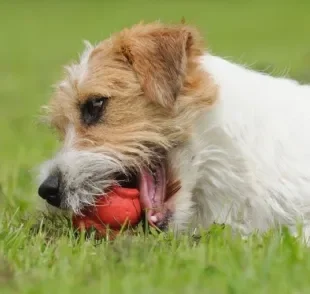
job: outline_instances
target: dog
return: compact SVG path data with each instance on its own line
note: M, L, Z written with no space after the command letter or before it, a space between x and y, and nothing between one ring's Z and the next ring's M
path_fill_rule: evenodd
M214 55L206 49L201 33L193 26L182 24L167 24L156 22L146 24L140 23L114 34L109 38L94 46L88 43L78 62L66 67L65 77L56 85L54 94L46 107L46 120L57 133L63 145L53 158L44 162L40 168L40 182L38 193L48 204L61 210L79 214L84 207L95 203L97 195L104 193L114 184L139 189L141 202L146 212L147 221L159 228L181 232L207 228L214 223L226 224L245 236L254 232L264 232L272 228L286 226L296 235L298 223L303 224L303 236L308 239L310 231L310 141L310 87L284 77L274 77Z

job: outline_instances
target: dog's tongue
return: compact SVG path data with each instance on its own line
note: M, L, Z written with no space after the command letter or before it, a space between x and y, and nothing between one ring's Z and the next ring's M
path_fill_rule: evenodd
M139 189L140 193L140 201L143 209L145 209L148 222L152 225L156 225L156 223L160 222L164 217L163 206L165 198L166 192L166 171L164 166L158 166L155 171L155 176L152 175L150 171L146 169L142 170L140 177Z

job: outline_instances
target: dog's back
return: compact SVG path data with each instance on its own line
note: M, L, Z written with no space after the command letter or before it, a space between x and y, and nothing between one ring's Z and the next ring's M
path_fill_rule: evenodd
M200 143L195 142L197 157L197 172L196 199L199 203L200 211L199 220L206 224L216 221L229 223L247 232L257 229L265 230L274 224L294 225L300 219L306 226L310 218L310 87L301 85L294 81L283 78L277 78L262 74L211 55L206 55L201 61L205 69L212 76L219 87L219 96L218 105L197 123L196 136L200 138Z

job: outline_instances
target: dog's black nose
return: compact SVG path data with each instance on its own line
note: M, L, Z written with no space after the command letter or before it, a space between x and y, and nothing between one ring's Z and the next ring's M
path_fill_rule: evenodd
M38 194L50 204L56 207L60 207L61 200L60 193L60 178L59 174L54 174L56 175L50 175L40 186L38 190Z

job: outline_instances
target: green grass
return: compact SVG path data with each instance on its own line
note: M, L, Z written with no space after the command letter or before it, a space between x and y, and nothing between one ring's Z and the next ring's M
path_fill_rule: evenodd
M199 240L184 236L178 240L169 235L139 235L133 237L123 236L114 243L106 242L96 243L76 238L65 220L53 221L36 217L35 208L37 197L32 173L33 167L56 152L57 142L48 129L36 123L40 106L46 102L51 92L51 86L59 78L64 63L76 58L83 46L82 40L99 41L115 31L141 20L160 20L177 22L184 16L188 22L198 25L207 39L208 46L213 52L243 63L278 74L286 73L303 81L310 81L310 23L309 18L310 4L308 0L243 0L134 1L62 1L1 1L0 8L0 215L0 293L132 293L310 293L310 251L286 232L271 232L261 237L253 235L246 241L231 234L229 228L214 227Z

